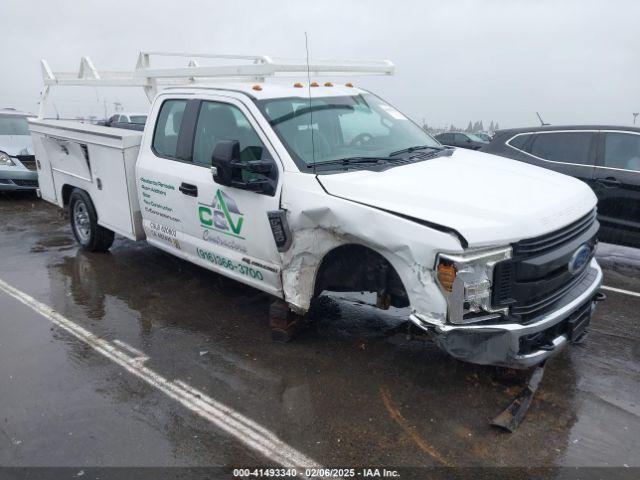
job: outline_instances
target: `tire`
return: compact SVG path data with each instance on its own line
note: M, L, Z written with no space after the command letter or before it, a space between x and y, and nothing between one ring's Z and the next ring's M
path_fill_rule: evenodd
M98 219L96 211L90 197L85 191L78 189L74 189L70 195L69 206L69 214L73 234L76 240L84 250L92 252L107 252L112 245L114 240L114 232L98 225Z

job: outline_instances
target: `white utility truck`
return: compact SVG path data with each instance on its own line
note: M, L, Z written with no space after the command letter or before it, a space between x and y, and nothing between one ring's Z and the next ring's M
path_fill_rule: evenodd
M313 81L342 75L393 74L393 65L387 61L278 61L266 56L249 56L142 53L133 72L99 72L87 57L82 59L79 73L54 73L43 60L44 87L39 118L30 121L42 198L69 210L73 233L82 247L93 252L109 250L115 233L133 240L141 240L181 258L275 296L270 314L273 331L288 335L322 291L373 291L378 308L408 307L411 322L452 356L470 362L520 368L533 367L583 336L599 296L602 273L594 258L597 231L596 198L588 186L573 178L527 164L474 151L444 147L401 112L372 93L343 82ZM53 85L142 86L152 103L144 132L42 118L46 98ZM151 55L190 58L188 67L151 68ZM216 65L201 65L199 56Z

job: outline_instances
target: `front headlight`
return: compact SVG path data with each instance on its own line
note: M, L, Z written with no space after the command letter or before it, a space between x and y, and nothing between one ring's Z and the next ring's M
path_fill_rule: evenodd
M9 155L4 152L0 151L0 166L14 166L16 165L13 161Z
M448 320L452 323L460 324L476 322L486 319L487 315L495 315L499 313L507 313L507 308L493 308L491 302L493 271L495 264L512 257L512 251L511 247L472 251L461 254L439 254L436 263L436 274L438 283L448 302Z

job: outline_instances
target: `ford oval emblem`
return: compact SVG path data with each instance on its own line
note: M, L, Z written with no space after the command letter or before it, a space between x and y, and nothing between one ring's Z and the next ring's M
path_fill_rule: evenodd
M591 253L591 249L587 244L583 244L575 251L570 260L568 264L568 270L571 274L575 274L582 270L589 260Z

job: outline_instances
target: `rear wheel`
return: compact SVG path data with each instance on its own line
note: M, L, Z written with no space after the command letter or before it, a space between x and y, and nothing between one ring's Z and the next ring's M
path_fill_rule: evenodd
M83 249L94 252L103 252L108 250L114 242L114 232L99 225L96 211L89 195L84 191L76 188L71 194L69 201L69 210L71 225L74 236Z

